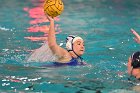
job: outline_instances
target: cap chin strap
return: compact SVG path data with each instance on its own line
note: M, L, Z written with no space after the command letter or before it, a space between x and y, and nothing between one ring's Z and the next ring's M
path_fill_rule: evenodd
M77 57L78 59L79 57L82 63L83 58L76 53L73 48L73 43L72 46L72 50L68 50L70 51L74 51L73 52Z
M74 54L78 57L81 57L76 53L73 49Z
M83 58L77 54L74 50L70 50L72 51L73 51L73 52L77 57L78 58L79 58L82 63L83 59Z
M68 50L68 52L73 51L73 53L78 57L82 57L80 56L73 50Z

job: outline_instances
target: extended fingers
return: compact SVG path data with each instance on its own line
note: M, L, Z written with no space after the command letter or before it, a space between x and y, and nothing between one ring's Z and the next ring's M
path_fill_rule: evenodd
M140 45L140 40L138 38L134 38L135 42L139 43Z
M133 29L131 29L131 31L137 38L140 37L138 33Z

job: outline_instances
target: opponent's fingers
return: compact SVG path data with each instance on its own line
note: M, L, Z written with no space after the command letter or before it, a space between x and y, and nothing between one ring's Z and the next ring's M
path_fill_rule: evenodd
M140 40L136 38L134 38L135 42L140 43Z
M131 31L137 38L140 37L138 33L133 29L131 29Z

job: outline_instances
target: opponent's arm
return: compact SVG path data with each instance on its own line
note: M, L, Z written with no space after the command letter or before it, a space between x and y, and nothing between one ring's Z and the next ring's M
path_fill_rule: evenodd
M129 57L127 65L127 70L129 75L130 74L131 76L132 69L131 62L131 60L132 62L131 57Z
M134 40L138 43L140 44L140 35L133 29L131 29L131 31L135 36Z

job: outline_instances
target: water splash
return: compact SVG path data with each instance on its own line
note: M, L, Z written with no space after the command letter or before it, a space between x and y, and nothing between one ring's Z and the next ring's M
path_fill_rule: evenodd
M42 46L34 51L27 57L25 61L30 62L45 62L49 61L54 62L58 60L58 57L53 54L48 45L46 41Z

